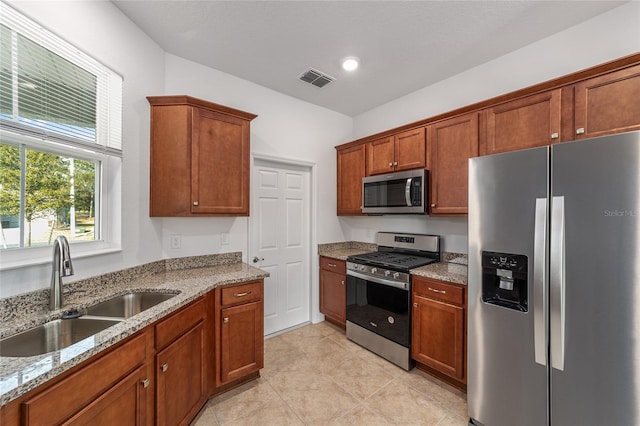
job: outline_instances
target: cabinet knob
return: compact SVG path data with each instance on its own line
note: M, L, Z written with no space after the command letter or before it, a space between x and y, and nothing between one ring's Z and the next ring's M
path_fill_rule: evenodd
M166 372L168 369L168 364L166 363L161 366L162 372Z
M193 204L193 206L198 206L199 204L199 202L198 201L194 201Z
M413 305L414 308L417 308L418 306L418 304L414 302Z
M142 384L145 389L146 388L149 386L150 382L151 381L147 378L142 381Z
M576 129L576 134L578 135L583 134L585 133L585 129L581 127L581 128Z
M345 281L343 279L341 282L342 285L345 285Z
M558 139L559 137L559 133L556 132L551 134L551 139Z
M436 205L437 204L433 203L432 202L431 207L436 207Z
M224 317L223 319L223 323L227 323L229 322L229 318L228 317Z
M393 163L394 166L397 166L398 164L397 160L396 162Z
M389 164L389 167L393 167L393 163L391 161Z

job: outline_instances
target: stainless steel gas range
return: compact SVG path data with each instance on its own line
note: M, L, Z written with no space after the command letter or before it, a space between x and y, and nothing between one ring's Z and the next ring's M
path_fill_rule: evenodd
M347 311L346 332L347 338L407 370L413 367L410 356L411 316L411 281L410 270L421 266L440 261L440 236L430 235L378 232L376 240L379 251L347 257Z

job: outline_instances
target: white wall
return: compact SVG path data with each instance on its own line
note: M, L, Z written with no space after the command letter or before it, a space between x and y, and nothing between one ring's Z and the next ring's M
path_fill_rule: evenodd
M124 158L122 166L122 215L124 219L122 227L122 252L74 260L75 280L156 260L162 258L161 241L161 226L148 218L149 156L149 108L145 96L162 93L164 86L164 52L110 2L19 1L10 3L14 7L117 72L123 76L123 144ZM5 297L49 286L51 268L49 263L32 267L13 269L0 272L0 297Z
M631 2L523 48L371 110L354 118L354 139L416 121L583 69L640 51L640 2ZM467 219L414 218L389 216L370 219L365 221L353 219L340 219L346 238L373 241L373 232L377 230L423 232L445 235L445 251L466 252Z

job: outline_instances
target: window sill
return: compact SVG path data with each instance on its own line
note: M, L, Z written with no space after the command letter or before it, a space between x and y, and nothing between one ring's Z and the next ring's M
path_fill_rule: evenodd
M0 252L0 271L29 267L52 263L52 246L33 248L8 250ZM122 251L121 246L100 242L92 242L90 243L75 243L70 244L70 251L72 260L117 253Z

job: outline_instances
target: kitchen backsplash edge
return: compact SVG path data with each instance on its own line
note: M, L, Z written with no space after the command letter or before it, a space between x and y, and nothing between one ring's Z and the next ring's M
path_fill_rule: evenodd
M242 252L232 252L226 253L166 259L148 263L67 283L63 284L65 296L72 303L75 294L89 292L94 288L107 289L112 287L116 288L127 282L147 276L167 271L224 265L242 262ZM30 315L47 314L49 310L48 306L49 300L49 288L39 290L0 299L0 321L5 322L12 321Z

